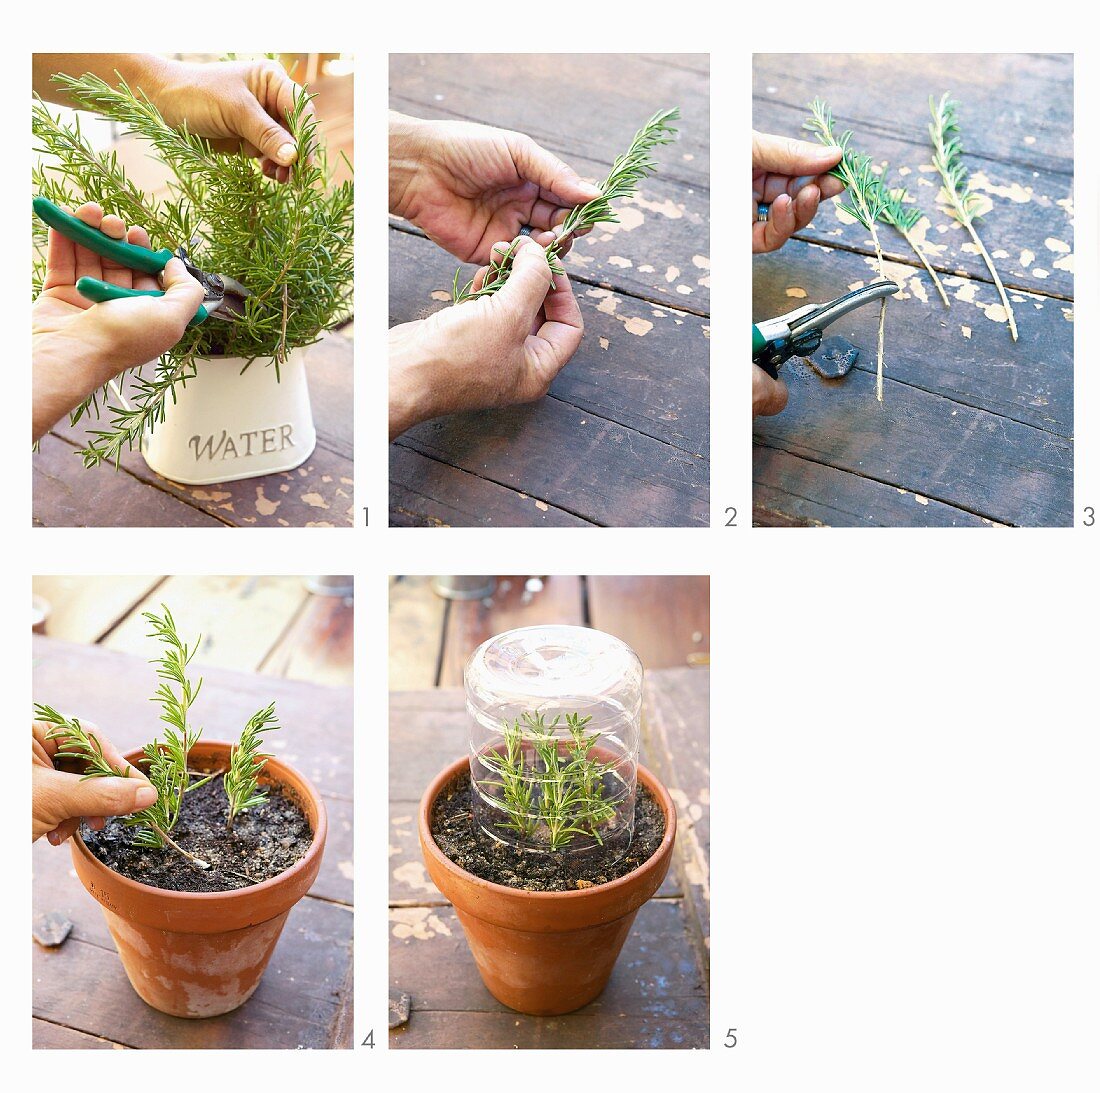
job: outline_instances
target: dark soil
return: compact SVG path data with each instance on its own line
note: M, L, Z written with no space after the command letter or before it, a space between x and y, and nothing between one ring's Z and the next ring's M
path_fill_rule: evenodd
M220 776L186 794L179 819L170 836L183 848L211 865L211 869L203 870L171 848L151 849L133 844L134 829L126 827L120 818L110 818L101 833L82 825L81 837L93 854L107 867L131 879L162 889L186 892L219 892L245 888L284 872L305 855L314 838L308 819L292 794L277 786L268 787L269 800L264 804L237 815L232 832L226 830L228 803Z
M569 891L606 883L626 875L644 864L657 850L664 836L665 827L664 816L659 804L641 783L637 789L634 836L627 853L615 862L612 850L598 850L575 856L552 852L521 852L486 835L473 821L469 770L464 770L445 786L434 802L431 817L431 832L440 850L456 865L479 878L509 887L536 892Z

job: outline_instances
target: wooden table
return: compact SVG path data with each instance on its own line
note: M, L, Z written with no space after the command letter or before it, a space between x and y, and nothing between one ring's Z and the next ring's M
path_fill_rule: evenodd
M395 525L618 526L708 526L709 520L709 69L707 56L439 54L391 56L391 107L419 118L471 120L523 131L590 178L602 177L644 121L657 110L678 104L682 115L679 143L656 151L660 169L621 210L621 224L594 231L575 245L565 262L584 315L585 337L576 355L551 386L549 395L533 405L433 419L407 432L390 449L390 523ZM393 220L390 235L390 325L418 319L448 304L457 262L405 221Z
M33 458L33 521L35 526L185 527L264 526L347 527L353 524L352 327L351 323L325 334L320 343L308 349L307 376L317 435L316 450L302 466L287 472L223 484L185 487L153 472L138 452L124 454L117 473L112 465L85 470L78 454L88 422L72 428L66 418L41 440L40 450ZM351 77L324 77L311 87L317 96L314 103L326 141L335 179L341 181L348 173L341 151L353 160L353 81ZM114 148L131 179L148 193L161 196L167 192L167 168L148 154L148 145L132 137L122 137Z
M320 790L329 813L329 837L320 873L310 893L292 911L258 990L246 1004L228 1015L197 1021L166 1016L144 1004L128 983L99 907L74 876L68 847L54 848L43 838L33 845L33 915L58 911L74 923L70 937L57 949L33 948L33 1040L35 1048L260 1048L349 1047L351 1042L353 901L352 708L351 690L203 666L203 693L198 702L206 737L232 740L254 710L274 699L284 728L266 742L274 754L303 772ZM146 654L139 656L37 636L34 640L34 698L95 720L124 751L145 743L155 728L149 700L156 680Z
M393 1048L703 1048L709 1044L709 672L684 668L654 671L647 674L643 732L643 762L665 783L677 804L679 827L673 866L658 895L641 908L605 992L594 1002L572 1014L548 1019L521 1015L498 1003L483 986L455 913L427 876L418 847L416 813L419 797L440 768L465 752L466 716L462 690L451 688L391 693L390 714L390 990L411 996L410 1019L389 1034Z
M710 589L708 576L587 576L555 575L536 578L516 576L499 576L492 596L478 600L444 600L432 590L430 577L406 576L390 578L389 672L391 690L413 690L434 686L461 686L464 664L478 645L494 635L516 627L551 623L590 626L615 635L632 647L648 669L709 664Z
M889 227L880 228L890 276L904 285L886 313L885 402L874 399L878 306L868 306L830 328L861 349L855 369L843 380L825 380L796 357L783 368L791 403L781 415L754 421L754 515L757 525L1071 526L1073 517L1073 77L1071 56L967 55L860 56L856 55L756 56L754 64L754 127L766 132L797 136L815 95L830 101L839 129L853 129L853 148L889 165L889 179L907 187L930 221L919 226L952 304L947 310L904 239ZM831 202L823 206L814 223L775 254L753 257L753 317L758 320L780 315L805 302L824 302L874 278L868 232L839 215ZM993 203L976 228L994 258L1015 310L1020 340L1013 344L990 275L969 239L936 199L941 183L931 164L928 99L948 91L955 97L972 188Z

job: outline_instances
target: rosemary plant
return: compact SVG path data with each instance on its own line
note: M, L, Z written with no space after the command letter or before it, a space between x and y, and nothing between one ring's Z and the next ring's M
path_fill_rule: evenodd
M120 80L115 86L88 74L54 78L83 108L101 114L144 141L175 174L167 195L159 199L143 193L128 177L114 152L95 152L81 131L79 119L65 124L40 101L33 103L35 150L48 158L33 170L35 191L71 208L92 199L130 224L145 226L154 249L186 247L192 261L203 270L232 276L253 292L239 323L209 321L191 330L144 375L137 369L125 402L104 387L71 414L73 424L85 417L108 421L93 431L81 454L86 466L115 463L163 420L176 386L194 377L196 360L220 355L273 361L274 383L290 349L315 343L322 331L350 317L353 268L353 183L333 185L317 123L307 108L311 96L303 92L285 119L300 153L285 185L264 178L257 160L215 152L203 137L169 127L144 93ZM40 290L45 264L45 228L36 222L35 290Z
M242 812L265 803L268 799L266 791L258 786L258 777L271 755L260 752L263 732L277 730L279 726L273 702L252 716L242 732L239 742L232 748L229 768L224 775L223 784L228 801L227 830L232 830L235 819Z
M164 647L161 656L153 660L161 682L152 700L161 705L161 721L165 723L164 740L156 739L145 747L146 775L158 792L158 799L153 805L126 818L123 823L135 829L134 842L157 850L169 846L203 869L209 865L182 848L172 839L170 833L176 825L185 793L210 780L213 774L194 781L188 766L188 753L201 736L201 729L192 729L189 722L190 710L201 689L202 680L193 686L187 675L187 669L201 638L191 648L180 639L172 615L167 606L162 605L163 617L145 611L142 616L153 626L149 637L156 637Z
M934 149L933 162L941 177L951 212L955 219L966 228L992 276L1004 307L1013 340L1018 340L1018 333L1013 310L1000 277L991 257L976 231L974 220L979 217L980 197L970 190L968 172L962 160L963 150L956 115L958 105L946 92L938 103L930 96L929 103L932 120L929 125L929 132Z
M827 103L816 98L810 105L811 117L803 127L815 134L822 144L841 147L842 157L839 163L830 173L845 183L850 203L837 201L838 207L854 218L870 233L876 254L880 277L886 279L883 253L877 231L877 222L883 217L886 206L885 188L873 170L870 156L853 152L850 147L852 133L849 129L836 136L832 113ZM887 297L880 301L877 360L876 395L879 402L883 402L884 337Z
M655 113L635 135L627 152L616 158L608 175L599 185L601 196L571 210L563 223L560 237L546 247L547 260L553 273L558 274L565 272L558 254L563 242L572 235L600 223L618 223L618 218L610 202L635 195L639 182L656 172L657 164L650 154L653 148L674 142L678 131L670 123L680 118L677 107ZM514 241L501 255L494 251L481 287L475 290L473 279L460 285L461 268L456 272L452 292L455 303L494 294L505 284L511 272L516 246Z
M604 799L603 778L614 769L614 763L605 763L589 757L601 733L586 731L591 718L572 713L565 715L566 740L555 733L563 721L559 714L548 723L543 712L523 713L520 719L503 723L504 750L481 754L480 760L496 777L479 780L479 785L500 788L499 801L508 818L496 826L516 832L524 843L544 830L546 847L552 851L563 850L578 835L588 836L603 846L602 828L616 816L614 806Z
M35 719L54 725L46 734L47 739L60 741L60 746L54 757L82 762L86 768L82 779L97 777L128 777L128 771L114 767L105 759L99 739L86 731L77 718L66 718L49 705L36 703L34 707Z

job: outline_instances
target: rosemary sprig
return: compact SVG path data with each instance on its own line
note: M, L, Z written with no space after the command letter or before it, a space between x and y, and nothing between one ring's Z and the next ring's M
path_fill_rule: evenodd
M213 773L194 783L188 767L188 753L201 736L201 729L191 729L189 722L189 711L201 689L202 679L194 686L187 676L187 669L201 638L191 648L179 638L171 611L162 603L163 617L147 611L142 613L153 629L149 636L159 639L164 647L162 654L151 662L157 666L157 676L162 680L152 700L161 704L161 721L165 723L164 740L155 739L143 749L146 763L146 775L158 792L158 800L151 806L124 819L126 826L135 828L134 842L156 850L169 846L204 870L210 867L208 863L185 850L171 838L170 833L177 823L184 794L214 778Z
M912 233L916 225L924 214L918 205L905 202L909 192L903 187L893 188L887 187L884 176L880 181L883 192L883 206L880 218L893 227L902 235L927 270L945 306L950 308L950 301L938 276Z
M239 741L231 750L230 765L223 778L223 784L229 804L226 828L231 831L236 817L243 811L256 807L266 802L268 798L266 791L258 787L257 778L271 756L260 751L263 732L277 730L279 726L273 703L251 716L242 733Z
M55 726L45 734L47 739L60 741L60 746L54 758L70 759L85 763L85 770L81 780L96 777L128 777L128 771L114 767L105 759L99 739L86 731L77 718L66 718L49 705L35 703L34 708L35 718Z
M602 195L582 206L575 207L568 213L557 239L546 247L546 256L551 270L555 275L565 272L558 254L561 246L571 235L601 223L618 223L611 201L635 195L639 183L657 171L657 164L650 154L653 148L674 142L678 131L670 123L680 118L677 107L655 113L635 135L627 152L617 157L608 175L599 185ZM460 270L456 271L452 292L454 304L494 294L506 283L511 272L516 246L514 241L502 255L493 252L482 286L475 291L473 279L460 286Z
M851 204L837 200L838 207L854 218L870 233L876 253L880 278L886 279L884 260L876 226L885 209L885 190L873 170L870 156L853 152L850 147L852 132L846 129L838 137L835 132L832 111L822 99L816 99L810 104L811 118L804 124L804 128L815 134L823 145L841 147L842 157L839 163L830 173L844 182ZM879 402L883 402L884 349L884 329L887 297L880 301L877 360L876 395Z
M992 276L1007 315L1011 336L1015 342L1019 338L1013 310L1005 289L991 257L975 230L974 220L980 216L981 197L970 190L968 172L962 160L963 152L961 137L956 115L958 105L946 92L938 103L930 96L929 103L932 120L928 127L934 150L933 162L943 181L944 191L950 204L950 210L955 219L967 229Z
M523 713L520 719L503 723L504 750L482 753L480 760L496 777L479 780L478 785L498 787L502 792L498 799L507 818L495 826L516 832L524 843L543 830L545 846L552 851L564 849L578 835L588 836L603 845L602 828L616 816L614 806L603 799L603 779L615 766L590 758L591 751L602 734L585 731L592 718L573 713L565 714L566 739L558 734L562 714L548 722L541 711Z

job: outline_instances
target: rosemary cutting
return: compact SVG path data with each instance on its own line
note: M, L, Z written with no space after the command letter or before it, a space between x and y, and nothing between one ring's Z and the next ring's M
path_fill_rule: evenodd
M950 307L950 301L939 278L913 234L915 227L924 214L917 205L907 202L908 192L904 187L892 188L887 186L884 179L880 179L883 195L883 207L879 217L893 227L901 234L922 263L930 276L945 306Z
M546 247L546 255L551 271L556 275L565 272L559 254L561 246L572 235L601 223L618 223L618 218L610 203L615 200L634 196L639 183L657 171L657 164L650 154L653 148L674 142L678 131L670 123L680 118L677 107L655 113L635 135L627 152L617 157L607 177L599 185L601 196L571 210L562 225L558 238ZM461 268L456 271L452 290L453 302L459 303L496 293L507 281L510 275L518 241L513 241L502 254L493 250L481 288L474 289L474 278L460 285Z
M59 741L60 745L54 757L82 762L86 768L81 780L97 777L128 777L128 771L114 767L104 757L101 744L95 736L87 732L77 718L66 718L49 705L34 703L34 718L55 726L46 733L46 739Z
M490 751L478 756L481 762L495 777L478 780L478 785L500 789L500 795L494 798L508 817L498 827L516 832L523 843L540 835L542 844L551 851L565 849L577 835L588 836L603 846L603 829L615 816L615 807L604 799L604 777L614 770L615 763L604 763L589 756L602 733L586 731L591 718L572 713L563 715L568 738L556 735L563 718L559 714L548 723L543 712L524 713L519 720L503 722L504 751Z
M981 197L970 190L968 172L962 161L963 150L956 115L958 105L946 92L938 103L930 96L929 103L932 119L928 128L934 149L933 162L943 181L943 186L953 217L967 229L992 276L1006 313L1013 341L1018 340L1018 333L1013 310L998 272L989 253L976 232L974 220L980 216Z
M879 275L883 280L893 280L886 277L883 254L877 231L877 223L883 216L886 200L885 190L873 170L871 156L855 153L850 147L852 133L849 129L836 136L832 113L827 103L820 99L816 99L810 104L811 118L803 124L805 129L815 134L822 144L842 148L842 159L829 173L844 182L850 203L837 200L838 207L856 220L870 233L876 253ZM883 402L884 349L885 316L887 300L884 296L880 304L878 335L876 395L879 402Z
M271 756L260 751L263 732L277 730L279 725L273 702L252 716L242 732L239 742L232 748L229 768L224 775L223 785L229 803L226 828L231 831L237 814L267 802L268 797L266 791L258 786L258 776Z

